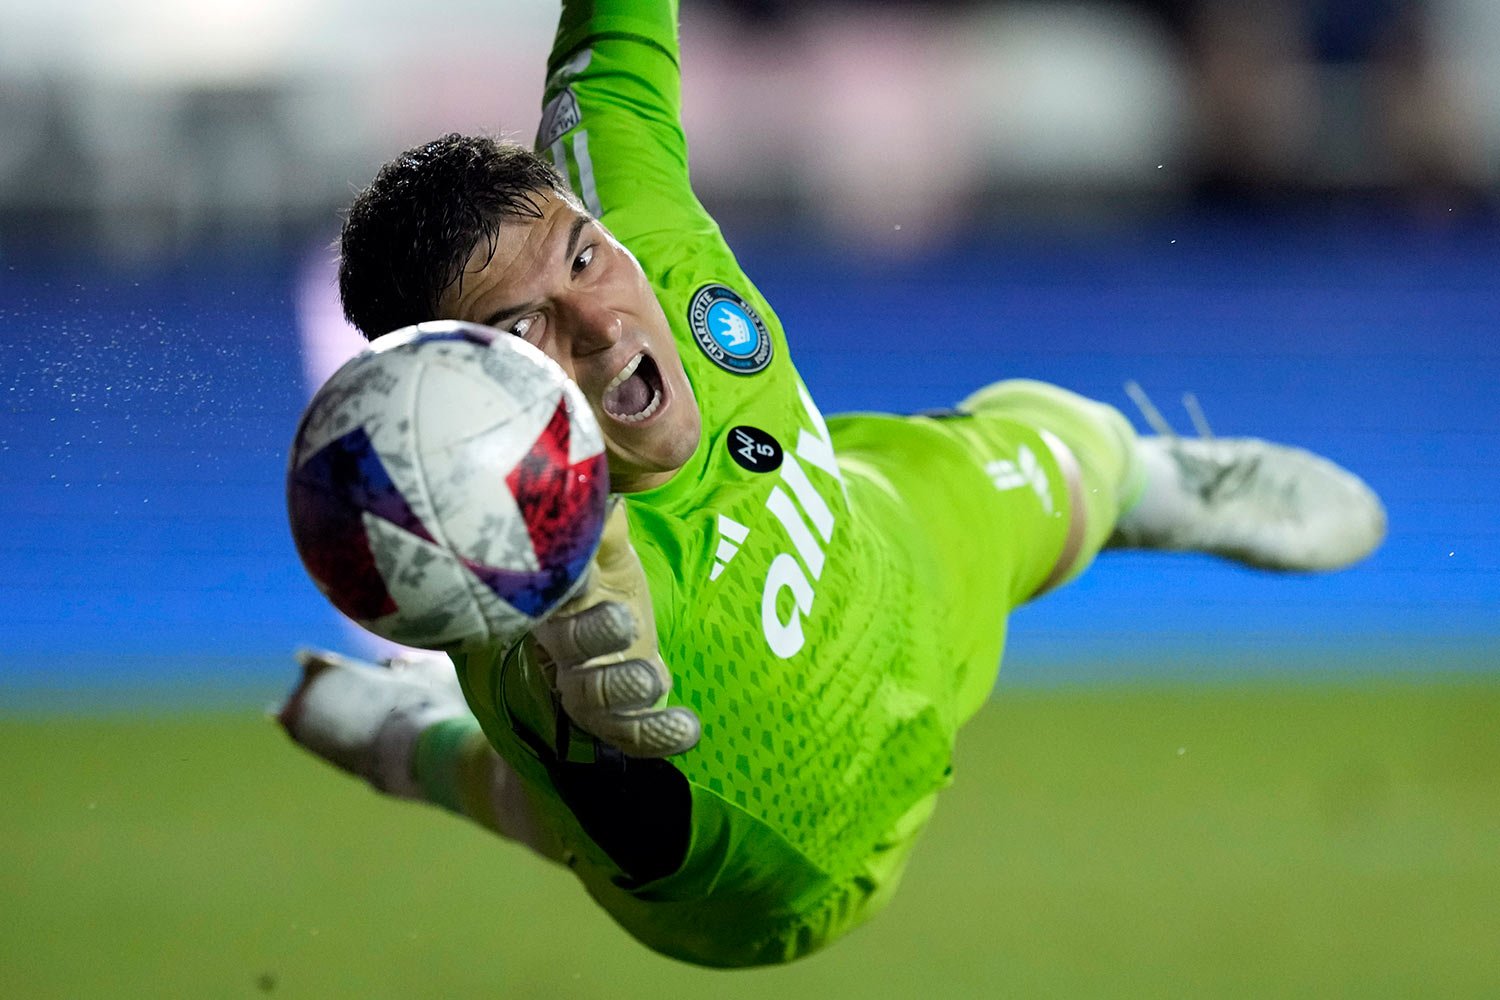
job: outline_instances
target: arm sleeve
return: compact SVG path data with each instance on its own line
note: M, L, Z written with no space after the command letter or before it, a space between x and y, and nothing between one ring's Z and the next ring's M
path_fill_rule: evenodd
M548 80L536 149L551 158L590 212L636 253L665 237L678 255L699 239L721 241L718 228L694 195L689 180L686 139L681 126L681 95L676 0L566 0L548 66Z

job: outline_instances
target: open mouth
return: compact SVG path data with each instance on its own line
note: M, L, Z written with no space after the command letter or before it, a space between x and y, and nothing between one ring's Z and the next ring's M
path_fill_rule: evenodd
M607 415L623 423L638 423L646 420L660 410L664 396L661 374L654 360L648 354L642 353L635 356L611 381L601 397L601 407Z

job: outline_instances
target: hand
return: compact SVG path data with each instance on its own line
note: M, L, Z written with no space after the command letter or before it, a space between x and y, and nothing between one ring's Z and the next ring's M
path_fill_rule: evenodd
M612 499L600 545L581 593L532 630L546 671L568 717L582 729L633 757L667 757L693 748L702 733L697 715L685 707L664 707L673 681L659 654L650 595L643 568L629 541L624 502Z

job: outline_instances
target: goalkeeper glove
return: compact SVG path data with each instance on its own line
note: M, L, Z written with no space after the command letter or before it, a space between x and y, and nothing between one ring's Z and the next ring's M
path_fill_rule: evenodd
M581 592L532 630L541 666L568 717L584 731L633 757L658 758L681 753L696 746L702 731L697 717L689 708L665 705L672 686L671 675L659 654L651 598L642 565L630 543L624 502L613 498L599 547Z

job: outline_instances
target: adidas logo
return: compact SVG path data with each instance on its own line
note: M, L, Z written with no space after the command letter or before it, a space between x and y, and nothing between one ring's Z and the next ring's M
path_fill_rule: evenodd
M720 513L718 519L719 543L715 553L715 562L710 575L710 581L716 580L738 552L749 534L748 527Z
M1031 487L1041 500L1044 510L1049 514L1053 513L1053 503L1046 475L1035 454L1027 445L1020 445L1016 460L998 459L986 464L985 471L998 491L1008 491L1027 486Z

